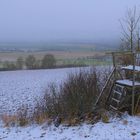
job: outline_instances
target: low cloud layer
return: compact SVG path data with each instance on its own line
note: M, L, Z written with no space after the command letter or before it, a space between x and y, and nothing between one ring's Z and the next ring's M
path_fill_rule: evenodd
M136 6L140 9L140 1L138 0L96 0L4 0L0 2L0 41L36 41L59 40L70 40L75 39L79 40L82 39L87 40L114 39L120 37L120 26L118 20L124 16L127 9Z

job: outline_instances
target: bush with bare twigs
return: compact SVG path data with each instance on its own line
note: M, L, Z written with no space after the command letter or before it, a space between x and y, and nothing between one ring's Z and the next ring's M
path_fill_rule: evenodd
M56 86L55 84L51 84L46 91L46 92L43 99L42 99L39 104L38 102L34 111L34 119L37 123L44 122L45 119L51 118L53 121L56 117L61 118L61 120L65 122L66 122L66 120L72 123L73 122L78 123L82 120L83 121L87 119L87 118L91 119L91 117L96 117L94 116L98 115L93 113L93 106L96 100L96 99L100 92L102 86L107 77L108 71L104 71L95 69L96 68L92 68L89 70L80 70L79 72L75 73L71 73L66 80L66 81L61 84L60 87Z

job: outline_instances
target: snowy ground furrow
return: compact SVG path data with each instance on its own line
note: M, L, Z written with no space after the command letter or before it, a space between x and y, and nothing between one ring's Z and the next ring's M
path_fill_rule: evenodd
M4 72L0 72L0 114L7 113L14 113L17 109L23 105L27 104L31 106L30 107L31 109L34 105L35 100L38 99L43 96L44 93L46 88L47 88L48 84L53 82L57 84L57 85L61 83L67 76L68 73L71 73L79 70L79 68L64 68L66 69L62 69L44 70L34 70L16 71Z

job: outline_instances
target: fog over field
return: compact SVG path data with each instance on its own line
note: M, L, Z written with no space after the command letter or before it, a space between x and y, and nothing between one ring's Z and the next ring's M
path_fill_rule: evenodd
M5 0L0 2L0 42L33 42L66 41L77 41L77 40L98 42L119 40L120 36L120 26L118 20L124 16L127 8L131 8L135 6L140 7L140 0L109 0L105 1L101 0L68 0L26 0Z
M0 140L93 140L140 140L140 74L139 67L140 35L140 0L0 0Z

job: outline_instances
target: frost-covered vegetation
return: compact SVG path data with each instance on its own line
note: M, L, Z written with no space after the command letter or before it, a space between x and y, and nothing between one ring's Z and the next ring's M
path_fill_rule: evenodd
M99 92L103 84L105 77L101 76L101 74L107 75L96 70L88 67L83 70L76 68L49 70L22 71L4 72L0 72L1 80L0 84L1 92L1 103L1 118L3 122L0 122L0 138L8 140L15 139L23 140L24 139L48 139L52 140L57 139L96 139L139 139L140 135L139 128L140 117L131 117L127 115L123 115L118 118L112 118L110 114L103 109L100 109L98 114L93 114L91 106ZM47 101L50 108L44 108L43 104L47 106ZM58 85L57 88L49 83L51 82L55 83L54 85ZM89 95L86 98L84 92L85 92ZM62 120L57 121L60 116ZM60 96L60 91L62 92L62 96ZM48 97L50 98L40 98L43 97ZM74 95L75 100L72 99ZM38 123L41 125L34 125ZM67 127L70 125L74 127ZM25 126L22 128L18 126ZM94 84L93 88L90 87ZM94 89L95 86L98 90ZM73 104L76 104L74 108ZM54 126L60 126L57 128Z

